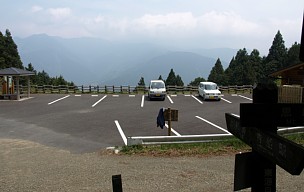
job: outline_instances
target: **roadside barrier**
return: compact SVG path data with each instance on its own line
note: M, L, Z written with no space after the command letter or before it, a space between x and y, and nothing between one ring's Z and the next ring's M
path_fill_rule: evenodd
M112 94L116 93L125 94L147 93L149 88L146 86L138 86L122 85L118 86L112 85L102 85L104 86L96 85L91 85L85 86L83 85L79 86L57 85L59 86L49 85L31 85L30 90L32 94L43 93L47 94L54 93L60 94L77 93L81 93L86 94L84 93L92 94L90 93L101 94ZM167 94L192 94L198 92L198 86L166 86ZM244 93L249 92L247 93L252 93L253 85L242 85L240 86L236 85L233 86L219 86L220 91L227 93ZM21 94L28 90L27 86L19 85L19 89ZM15 87L16 90L16 84Z
M195 143L208 142L212 142L219 141L224 139L236 137L231 134L213 134L211 135L195 135L175 136L133 136L127 137L127 146L138 145L148 145L165 144L186 143ZM278 134L282 135L287 134L292 134L297 133L304 132L304 127L292 127L288 128L282 128L278 130Z

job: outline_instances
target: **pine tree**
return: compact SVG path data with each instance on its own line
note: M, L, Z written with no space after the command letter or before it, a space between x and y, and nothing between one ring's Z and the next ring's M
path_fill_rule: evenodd
M160 75L158 79L159 80L163 80L162 76Z
M176 76L174 71L172 70L174 69L171 69L168 76L166 80L166 85L172 85L172 86L176 85Z
M218 84L225 84L225 79L224 75L225 76L223 67L219 58L218 58L208 77L208 81L214 82Z
M143 77L141 77L138 83L138 86L145 86L145 82Z
M269 50L269 52L266 58L266 66L269 62L270 63L268 67L267 65L266 68L268 71L266 71L267 75L271 74L270 73L275 71L282 67L286 66L286 62L287 50L285 46L285 43L281 34L280 31L278 31L273 40L272 45Z
M300 50L300 43L299 45L296 41L288 50L287 52L286 65L287 66L297 64L301 62L299 58Z
M180 75L177 75L176 78L176 85L179 86L184 86L184 81L183 83L182 79Z
M5 60L4 56L5 48L5 38L0 30L0 69L6 68Z
M37 84L37 78L38 80L37 75L37 71L36 71L31 63L29 63L27 68L26 66L25 69L25 70L34 72L36 74L34 75L30 78L31 84Z
M23 69L24 68L18 52L17 46L14 41L9 30L7 28L5 35L5 49L4 54L5 64L6 66L4 67L14 67Z
M48 74L49 73L46 73L43 69L42 72L38 72L37 77L37 85L51 85L51 79Z
M190 85L188 86L198 86L200 82L205 82L206 80L202 77L198 77L196 78L188 84Z
M228 67L225 72L228 82L228 84L233 85L243 85L244 83L246 72L244 69L246 64L248 63L248 54L246 49L244 48L238 51L236 55L231 61Z

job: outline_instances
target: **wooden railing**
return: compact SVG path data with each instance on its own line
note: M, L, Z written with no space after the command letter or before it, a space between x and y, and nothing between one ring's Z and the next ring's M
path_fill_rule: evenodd
M148 92L148 87L144 86L132 86L128 85L120 86L109 85L101 86L93 86L91 85L87 86L81 85L83 86L73 86L61 85L57 86L49 85L31 85L31 94L42 93L46 94L55 93L63 93L68 94L66 93L84 94L86 93L105 94L133 94L143 93L144 94ZM198 93L198 86L166 86L167 94L191 94ZM223 93L235 94L240 93L252 93L253 86L249 85L244 85L240 86L234 85L236 86L219 86L220 91ZM19 89L21 94L27 91L27 86L20 85Z

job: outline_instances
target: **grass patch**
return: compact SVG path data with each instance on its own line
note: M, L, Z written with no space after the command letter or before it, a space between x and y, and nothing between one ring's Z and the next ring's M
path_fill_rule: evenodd
M251 151L251 147L246 144L240 140L236 138L226 139L221 141L215 142L198 143L186 144L175 144L153 145L143 145L125 146L121 148L120 154L127 155L155 156L167 157L188 156L204 156L225 155L229 155L241 152ZM304 145L304 133L297 133L299 134L285 135L284 137L292 141L301 145Z
M282 136L294 142L303 146L304 146L304 133L299 133L295 134L286 135Z

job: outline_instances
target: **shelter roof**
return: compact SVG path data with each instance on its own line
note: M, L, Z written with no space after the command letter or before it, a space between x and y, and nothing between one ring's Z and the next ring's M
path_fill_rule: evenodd
M11 67L9 68L1 69L0 72L0 76L26 76L35 75L35 73L31 71L29 71L22 69Z
M277 71L272 73L271 75L270 73L270 76L274 76L273 77L282 75L283 73L287 71L296 69L303 70L304 67L304 63L300 63L296 64L293 65L289 66L288 66Z

